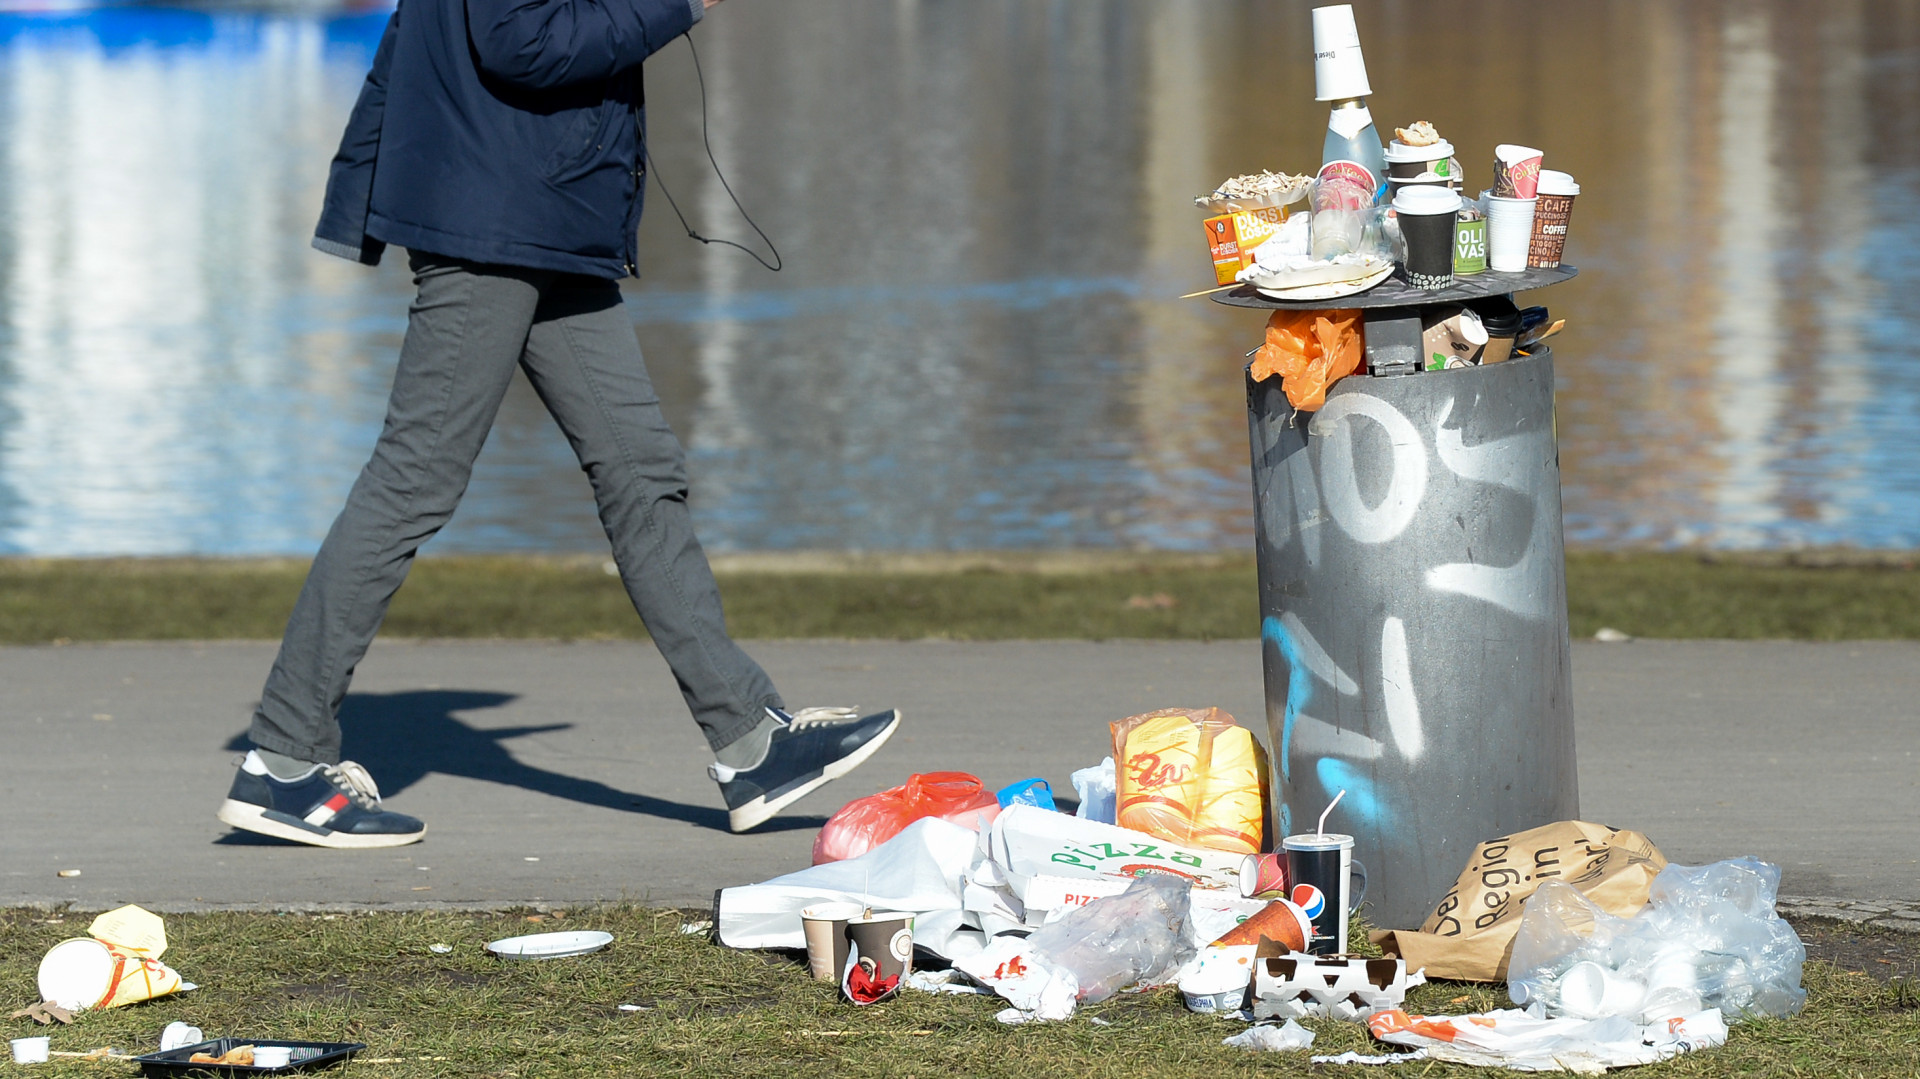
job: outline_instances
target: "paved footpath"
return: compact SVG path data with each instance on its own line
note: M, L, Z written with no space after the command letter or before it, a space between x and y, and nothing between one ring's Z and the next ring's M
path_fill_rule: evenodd
M423 844L385 851L335 852L252 838L214 821L274 646L247 642L0 648L0 905L64 903L95 910L132 901L159 908L567 904L614 899L703 906L719 886L756 881L806 865L814 829L842 802L926 770L966 769L999 784L1037 773L1066 791L1068 773L1103 756L1108 720L1173 704L1218 704L1256 728L1264 726L1258 642L760 642L750 645L793 702L903 707L904 728L861 772L802 802L760 834L732 837L704 764L709 758L657 654L645 643L379 642L363 664L345 713L347 755L368 765L393 807L430 822ZM1647 832L1673 860L1695 863L1751 852L1783 865L1785 891L1806 911L1920 930L1920 643L1641 642L1574 645L1582 816Z

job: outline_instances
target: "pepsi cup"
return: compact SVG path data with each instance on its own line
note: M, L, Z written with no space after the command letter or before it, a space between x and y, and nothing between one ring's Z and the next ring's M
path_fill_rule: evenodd
M1283 841L1289 886L1289 898L1308 915L1314 933L1306 950L1317 955L1345 954L1348 950L1348 918L1350 910L1365 896L1365 868L1352 858L1353 836L1340 834L1303 834L1288 837ZM1351 883L1357 873L1361 883L1358 893L1354 894Z

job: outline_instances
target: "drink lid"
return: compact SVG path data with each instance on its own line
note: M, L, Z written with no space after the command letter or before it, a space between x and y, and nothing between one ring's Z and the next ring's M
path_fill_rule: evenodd
M1577 196L1580 192L1580 186L1570 174L1561 171L1544 169L1540 171L1537 194L1550 195Z
M1385 160L1391 163L1420 162L1449 159L1454 156L1454 148L1448 140L1442 139L1430 146L1410 146L1396 139L1387 144L1384 152Z
M1461 197L1449 187L1437 184L1402 186L1393 198L1393 208L1397 212L1419 215L1432 215L1457 212L1462 203Z
M1325 101L1368 96L1371 92L1351 4L1314 8L1312 14L1317 101Z

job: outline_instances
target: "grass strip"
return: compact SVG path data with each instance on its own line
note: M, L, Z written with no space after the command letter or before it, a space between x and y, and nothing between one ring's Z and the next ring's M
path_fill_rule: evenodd
M1244 1028L1240 1021L1188 1014L1170 989L1125 995L1085 1008L1072 1022L1007 1027L992 1019L1003 1003L991 998L917 994L863 1009L843 1005L790 954L735 952L680 933L684 912L616 905L551 914L438 912L319 915L253 912L168 915L168 962L201 988L184 996L80 1015L72 1026L35 1029L25 1018L6 1022L9 1037L49 1033L55 1052L85 1052L104 1046L151 1053L166 1022L185 1019L212 1037L365 1042L369 1048L346 1074L385 1077L496 1076L502 1079L615 1075L888 1078L1048 1076L1184 1079L1321 1075L1300 1053L1265 1054L1225 1048L1220 1040ZM1736 1024L1727 1046L1632 1071L1649 1079L1726 1075L1888 1077L1920 1074L1920 1015L1910 985L1816 961L1806 965L1807 1009L1796 1018ZM34 999L37 960L54 942L83 933L90 916L17 909L0 912L0 995L23 1004ZM613 933L615 945L595 955L550 961L501 961L482 951L486 941L520 933L595 928ZM1503 988L1435 982L1409 994L1409 1012L1451 1014L1507 1006ZM1313 1052L1379 1051L1358 1024L1308 1019L1318 1036ZM32 1072L47 1079L132 1075L127 1065L57 1057ZM1433 1078L1507 1074L1433 1063L1412 1073ZM1879 932L1910 971L1920 938Z
M741 638L1014 639L1225 639L1257 636L1259 619L1253 560L1249 556L1085 555L844 556L738 557L715 560L731 628ZM1692 554L1572 552L1567 558L1570 631L1581 638L1608 626L1640 638L1920 639L1920 573L1911 554L1706 557ZM0 643L158 639L269 639L279 637L305 574L305 563L292 560L0 560ZM606 639L645 637L644 630L603 558L527 556L452 556L421 559L393 604L383 632L393 637Z

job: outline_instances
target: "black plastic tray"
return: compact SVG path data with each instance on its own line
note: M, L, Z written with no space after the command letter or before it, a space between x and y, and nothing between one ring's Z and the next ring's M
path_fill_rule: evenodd
M1560 267L1509 272L1487 272L1473 276L1456 278L1455 283L1447 288L1435 291L1415 290L1406 283L1403 268L1397 266L1391 276L1364 292L1331 299L1305 300L1278 300L1262 295L1249 284L1212 296L1213 302L1224 305L1267 310L1352 309L1456 303L1489 296L1516 293L1560 283L1577 276L1577 268L1563 263Z
M240 1076L273 1075L322 1069L346 1062L354 1054L368 1048L362 1043L315 1042L227 1037L135 1058L144 1075L153 1077ZM189 1063L189 1057L201 1052L220 1056L239 1045L280 1046L294 1049L294 1059L286 1066L277 1068L199 1063ZM302 1058L300 1050L319 1050L316 1054Z

